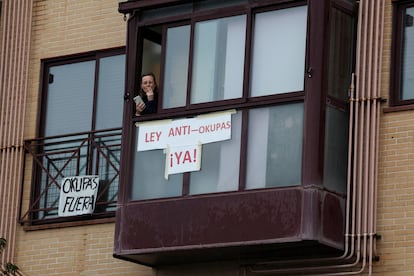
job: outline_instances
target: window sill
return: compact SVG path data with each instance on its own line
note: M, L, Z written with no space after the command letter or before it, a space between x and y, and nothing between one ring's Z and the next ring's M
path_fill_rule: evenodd
M26 225L23 227L24 231L33 231L40 230L53 229L69 227L84 226L99 224L110 223L114 223L115 221L115 217L112 217L108 218L104 218L88 220L83 220L67 222L55 223L36 225Z
M388 107L383 109L383 113L389 113L394 112L405 111L414 110L414 104L406 104L408 105L394 106Z

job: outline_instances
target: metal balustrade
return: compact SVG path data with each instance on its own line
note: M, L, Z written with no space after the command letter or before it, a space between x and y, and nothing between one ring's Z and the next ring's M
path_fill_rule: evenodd
M22 224L31 225L56 222L62 222L92 218L99 218L113 216L116 206L119 181L119 174L122 130L119 128L107 130L50 137L26 140L24 144L26 166L33 166L32 170L24 170L32 173L31 180L31 199L28 208L21 213L20 220ZM68 218L59 218L58 213L60 190L62 179L70 176L99 175L99 187L94 214Z

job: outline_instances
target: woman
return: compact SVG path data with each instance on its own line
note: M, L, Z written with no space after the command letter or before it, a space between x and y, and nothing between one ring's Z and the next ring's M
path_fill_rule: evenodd
M136 116L141 116L139 115L155 113L157 112L158 93L158 89L154 73L148 73L141 76L141 88L138 94L142 100L140 100L138 96L134 98L136 105Z

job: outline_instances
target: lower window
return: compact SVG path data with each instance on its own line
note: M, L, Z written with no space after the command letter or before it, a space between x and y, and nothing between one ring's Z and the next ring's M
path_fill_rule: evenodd
M164 149L145 151L135 151L133 158L133 170L132 200L136 200L160 198L223 192L238 191L246 189L253 189L275 187L297 186L301 184L302 151L303 131L303 103L296 103L241 110L232 115L231 130L231 139L202 145L201 170L182 174L173 174L166 179L164 174L167 156ZM137 148L138 139L136 139L135 148ZM246 168L245 172L239 168ZM140 128L137 128L137 137ZM242 137L242 133L248 134Z

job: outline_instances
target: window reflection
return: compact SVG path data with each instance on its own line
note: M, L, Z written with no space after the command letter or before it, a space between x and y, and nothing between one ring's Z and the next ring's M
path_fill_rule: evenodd
M246 15L237 16L200 22L195 25L195 34L191 94L191 103L198 103L237 98L242 96L244 59L245 40L246 24Z
M96 117L96 124L95 129L99 130L103 129L120 127L122 124L122 118L123 98L125 70L125 55L119 55L115 56L107 57L100 59L99 81L98 86L99 93L97 98Z
M187 87L187 79L190 38L190 25L186 25L167 29L167 38L166 53L164 73L163 94L163 108L169 108L183 106L186 104Z
M336 8L332 8L331 11L330 42L328 80L328 93L329 95L344 101L348 99L348 89L350 85L353 67L354 49L354 35L355 23L352 16Z
M254 109L249 112L249 121L247 159L247 166L246 185L247 189L274 187L297 185L301 185L301 176L303 128L303 103L298 103L271 107Z
M307 6L298 7L278 10L257 14L255 18L253 45L251 96L260 96L304 90L304 77L307 19Z
M90 131L92 126L92 119L95 67L95 60L55 66L51 67L49 72L52 80L48 87L45 124L45 131L44 136L51 136L63 134Z

